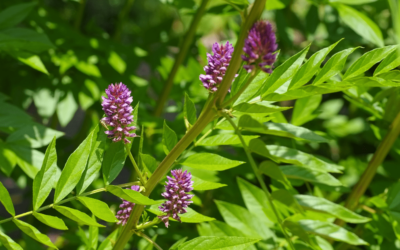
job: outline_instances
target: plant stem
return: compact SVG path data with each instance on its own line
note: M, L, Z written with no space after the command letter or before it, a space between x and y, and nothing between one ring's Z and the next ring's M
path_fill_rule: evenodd
M79 8L77 16L75 20L74 26L76 30L79 30L80 28L81 23L83 16L86 3L86 0L80 0L79 3Z
M118 22L113 36L113 40L116 41L120 40L121 35L122 31L122 27L130 10L131 9L134 2L134 0L127 0L124 7L123 8L118 16Z
M135 161L127 144L124 144L130 159L133 165L135 170L139 177L140 181L142 183L143 187L146 183L140 171L138 166Z
M23 217L34 213L35 212L41 212L41 211L49 209L55 206L56 205L60 205L76 199L79 197L92 195L93 194L101 192L106 191L106 188L99 188L101 189L96 189L91 191L80 194L80 195L68 198L57 203L54 203L40 208L35 211L31 211L8 218L0 221L0 224L10 221L13 219L15 219ZM123 187L131 186L137 184L138 184L138 182L130 182L132 183L121 184L116 186Z
M393 144L399 136L400 132L400 111L395 118L390 126L388 131L386 135L382 141L379 145L377 149L369 163L366 169L358 182L352 190L345 203L345 207L351 210L355 210L358 204L359 200L364 194L371 182L376 173L378 167L379 167L386 157ZM346 223L343 221L338 219L334 222L338 225L342 226Z
M161 116L163 109L171 90L173 86L173 82L178 70L186 56L189 49L191 45L199 23L206 9L207 4L209 0L202 0L201 4L198 9L191 23L189 28L184 37L180 46L179 45L180 50L176 58L172 68L164 85L160 96L157 102L156 107L154 111L154 116Z
M139 236L143 237L145 239L151 244L157 248L158 250L162 250L162 248L155 242L149 237L145 234L142 232L137 232L136 234Z
M242 144L244 150L249 160L251 166L256 177L267 197L270 205L274 213L276 218L277 218L278 224L288 243L291 248L291 249L295 250L294 246L289 236L285 230L283 226L282 220L273 202L273 199L271 195L260 174L259 174L257 165L252 156L250 151L245 142L240 131L236 125L232 120L227 113L224 113L225 118L227 119L235 130Z

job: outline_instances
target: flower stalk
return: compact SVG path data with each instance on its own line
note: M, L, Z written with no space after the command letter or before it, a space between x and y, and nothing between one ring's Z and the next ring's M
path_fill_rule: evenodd
M140 181L141 182L143 186L147 183L146 182L138 166L135 161L134 157L133 157L129 147L128 144L124 144L125 146L125 148L132 163L137 174L138 174Z

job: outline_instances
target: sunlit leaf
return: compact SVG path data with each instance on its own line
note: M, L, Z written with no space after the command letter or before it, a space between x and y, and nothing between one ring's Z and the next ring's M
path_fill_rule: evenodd
M14 219L13 220L13 221L18 228L24 233L33 239L43 244L53 248L58 249L51 241L48 236L39 232L36 228L29 224L20 220Z
M106 187L106 190L114 195L130 202L143 205L148 205L159 204L162 202L160 201L156 201L149 198L143 195L139 192L131 189L124 189L120 187L110 185Z
M236 161L225 158L216 154L206 153L198 153L190 156L180 163L181 164L192 168L209 170L220 171L239 166L240 165L244 163L245 162L240 161Z
M88 215L84 213L79 210L63 206L57 206L59 205L53 207L55 209L63 215L68 218L77 222L77 223L86 225L100 227L104 227L103 225L99 224L92 218Z
M63 220L57 217L39 213L35 212L34 211L33 216L38 220L46 225L59 230L68 230Z
M7 211L9 213L13 216L15 216L15 212L14 207L12 201L12 200L8 191L0 181L0 201L3 205Z

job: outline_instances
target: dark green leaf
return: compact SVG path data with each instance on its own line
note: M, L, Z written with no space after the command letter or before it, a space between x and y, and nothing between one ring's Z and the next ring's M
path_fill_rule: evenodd
M0 13L0 30L3 29L12 27L16 25L26 18L33 8L37 3L35 2L29 2L31 3L26 3L14 5L5 9L1 12Z
M243 250L247 248L253 244L259 241L260 239L241 237L230 236L226 237L200 236L183 244L179 246L178 250L222 250L226 249Z
M87 197L78 197L78 200L84 205L98 218L108 222L116 222L117 220L115 216L111 211L107 204L99 200Z
M206 153L197 153L190 156L180 163L182 165L197 169L202 169L209 170L220 171L228 169L238 166L246 162L238 161L236 161L225 158L216 154Z
M54 206L54 210L55 209L63 215L68 218L72 220L77 222L77 223L86 225L100 227L105 227L102 225L97 223L96 220L95 220L88 215L78 210L63 206L58 206Z
M126 158L128 154L125 147L123 141L118 141L120 142L112 142L107 150L106 150L102 164L102 167L103 177L105 185L109 185L118 175L122 169L125 163ZM129 149L132 145L133 144L128 144Z
M259 169L260 172L280 182L286 186L286 187L290 187L290 184L286 177L281 170L277 164L271 161L265 161L260 164Z
M0 201L3 205L7 211L9 213L13 216L15 216L15 212L11 197L10 197L9 193L2 183L0 181Z
M147 205L159 204L162 202L160 201L155 201L143 195L139 192L131 189L123 189L120 187L110 185L106 187L106 190L116 196L136 204Z
M148 154L144 154L140 153L140 159L144 168L148 174L148 176L151 176L152 174L156 169L158 165L156 159L152 156Z
M170 128L168 126L166 122L164 120L163 131L163 137L162 141L163 145L163 149L166 155L170 154L169 153L174 147L177 143L177 136L175 132Z
M17 162L17 157L15 153L11 150L9 149L7 144L0 140L0 170L8 176L11 174Z
M36 228L29 224L25 222L15 219L13 219L13 221L18 228L24 233L35 240L43 244L53 248L58 249L51 241L48 236L39 232Z
M48 226L52 227L59 230L68 230L63 220L57 217L39 213L35 212L34 211L33 216L41 222Z
M35 54L39 53L46 50L53 48L54 46L45 34L37 32L33 30L22 28L9 28L11 29L1 30L0 33L0 50L2 50L12 54L16 52L20 53L23 52L29 52Z

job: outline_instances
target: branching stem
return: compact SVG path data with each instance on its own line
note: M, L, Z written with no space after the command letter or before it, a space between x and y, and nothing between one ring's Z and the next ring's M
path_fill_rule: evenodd
M145 183L146 185L146 182L142 175L140 170L139 169L139 168L134 159L130 150L130 149L127 144L123 144L125 145L125 148L133 165L135 170L139 177L140 181L144 187Z

